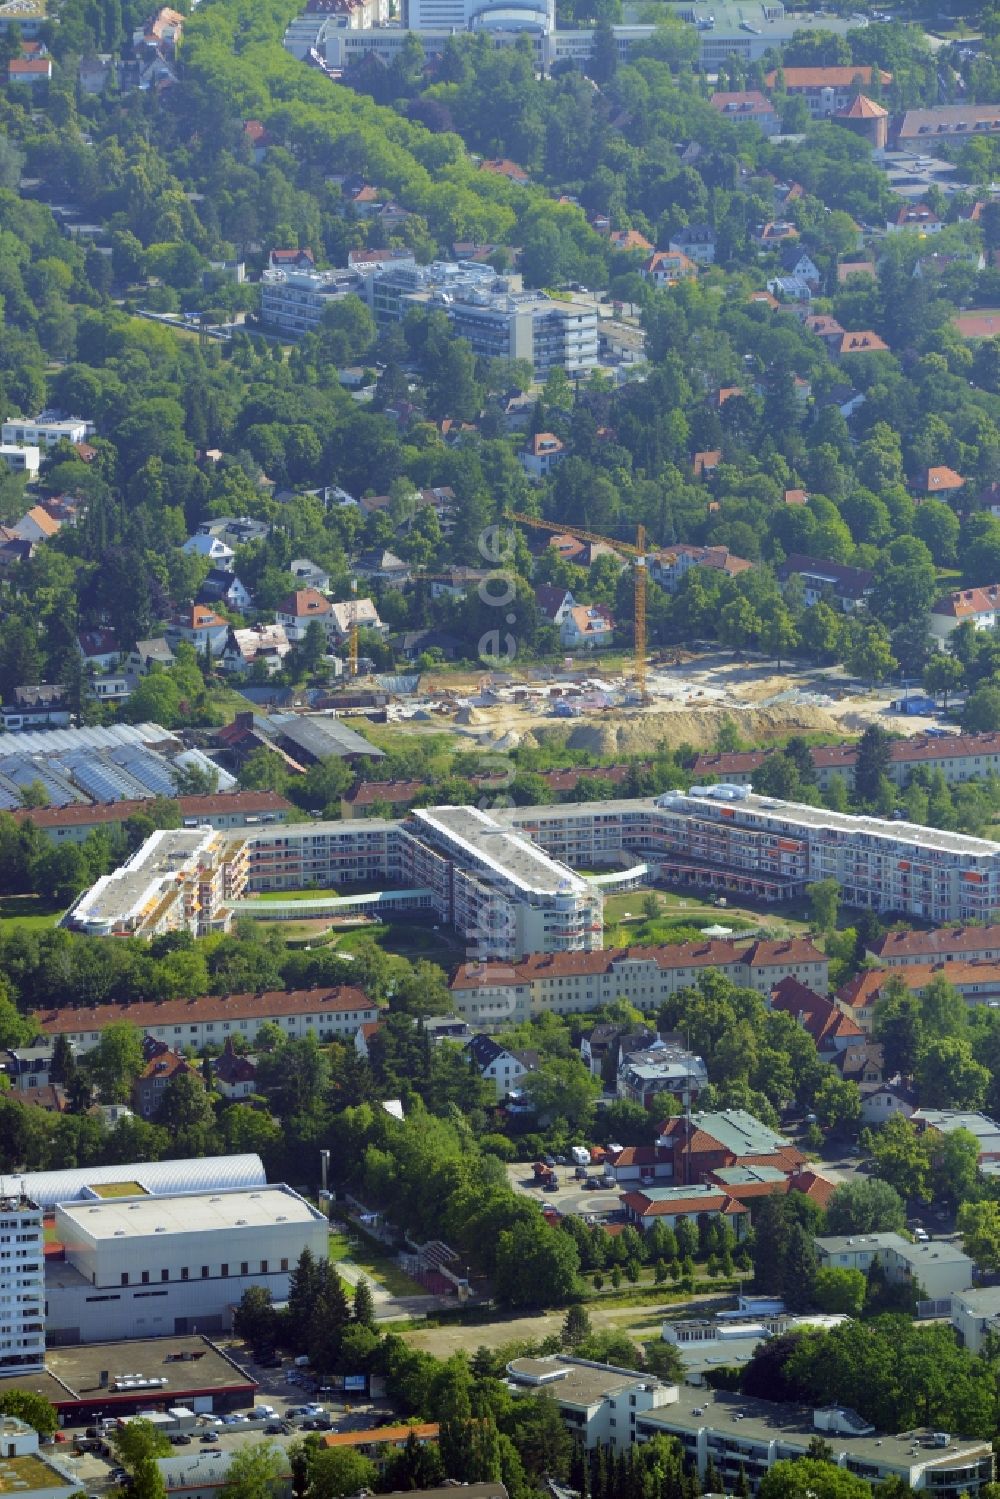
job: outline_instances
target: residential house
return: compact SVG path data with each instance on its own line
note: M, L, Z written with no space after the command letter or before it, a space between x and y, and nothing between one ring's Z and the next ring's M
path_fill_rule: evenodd
M36 480L40 471L41 451L38 446L24 446L11 443L1 443L0 448L0 460L10 472L24 474L30 482Z
M239 613L245 613L252 605L252 597L248 589L234 573L223 568L213 567L203 581L196 596L196 603L208 606L223 604Z
M856 332L844 332L839 344L833 351L836 357L844 357L850 354L863 353L890 352L889 347L881 337L869 329Z
M907 1119L911 1118L917 1107L917 1094L912 1084L898 1076L882 1082L863 1082L859 1084L861 1099L861 1122L866 1125L876 1127L886 1123L898 1114Z
M132 1085L132 1100L136 1113L144 1120L153 1120L158 1114L167 1088L170 1082L181 1076L189 1076L202 1083L201 1070L185 1057L165 1047L152 1055Z
M612 231L606 236L612 248L617 252L638 252L647 253L653 251L653 246L645 236L633 229Z
M940 1239L924 1243L912 1243L895 1232L880 1232L866 1235L816 1237L813 1241L820 1269L856 1269L867 1275L873 1265L878 1264L890 1285L918 1286L925 1297L932 1300L946 1299L973 1286L974 1263L954 1242Z
M779 258L782 268L786 275L795 277L805 282L813 293L818 292L821 284L821 273L811 256L796 244L789 244L783 250Z
M918 498L942 498L949 503L958 497L966 482L962 475L946 465L940 465L921 470L911 481L910 487Z
M560 624L560 642L565 650L592 650L608 648L614 643L614 621L606 605L576 605L567 612Z
M133 33L133 48L154 48L168 58L173 57L184 27L184 16L169 7L161 7L138 28Z
M638 1052L650 1046L657 1038L656 1032L645 1028L628 1029L619 1024L603 1022L582 1033L580 1043L580 1055L592 1076L607 1079L609 1074L616 1079L621 1059L630 1052Z
M551 471L566 455L565 443L552 432L542 432L529 437L525 445L518 454L519 460L527 475L536 480L544 479Z
M672 252L684 254L698 264L709 265L715 263L716 239L715 231L707 223L689 224L673 232L668 239L668 249Z
M272 248L269 254L268 268L274 270L302 270L309 271L315 269L315 257L310 249Z
M817 411L833 408L839 411L846 420L850 419L865 402L865 396L849 384L839 383L833 386L822 396L816 400Z
M213 657L220 657L224 651L230 626L228 621L210 608L200 604L194 604L171 620L168 630L168 637L191 644L202 658L208 653Z
M304 640L310 622L317 619L327 636L331 634L332 604L314 588L305 588L286 595L279 603L275 612L275 620L284 630L287 640L294 644Z
M370 598L355 598L348 601L335 603L331 607L330 629L333 636L341 641L346 640L354 626L366 630L384 633L387 628L380 618L374 601Z
M82 657L85 669L91 672L104 672L114 669L120 664L123 654L114 631L107 628L80 632L77 636L77 645Z
M722 461L722 449L697 451L693 457L692 471L694 477L707 480L713 478L717 468Z
M758 90L742 90L738 91L716 91L710 96L709 105L730 122L738 124L749 123L756 124L767 137L780 131L780 119L772 103Z
M836 318L829 314L813 314L809 313L803 319L803 327L823 341L827 348L828 352L833 353L840 345L845 331Z
M538 1068L538 1052L516 1050L506 1047L487 1035L475 1035L465 1047L471 1065L482 1079L494 1084L498 1103L519 1088L525 1077Z
M692 258L680 250L654 251L641 268L642 279L649 281L660 288L676 284L679 280L698 275L698 263Z
M872 591L875 579L870 571L800 554L791 554L777 569L778 580L785 585L792 576L800 578L804 587L805 604L812 605L829 596L843 612L848 613L860 608Z
M181 550L186 553L198 555L207 558L214 568L228 568L235 559L235 550L218 536L199 531L184 543Z
M455 600L463 599L473 588L477 588L492 576L490 569L464 566L454 566L443 573L432 578L430 582L430 591L432 599L449 598Z
M807 504L809 497L808 493L804 489L798 488L784 490L783 501L785 505L800 506Z
M51 56L25 58L12 58L7 64L7 82L11 85L20 85L33 88L41 84L46 84L51 80L53 71L53 62Z
M504 177L508 180L519 185L526 185L530 180L529 174L519 165L509 159L501 158L499 159L485 159L480 162L479 169L490 174Z
M66 700L66 691L60 684L19 685L13 689L13 701L0 709L0 721L6 732L44 727L66 727L72 723L72 715Z
M147 675L154 664L166 669L176 663L174 654L166 640L161 637L137 642L134 650L129 653L125 661L126 668L132 675L139 676Z
M576 601L570 590L551 584L542 584L535 587L534 594L537 607L549 623L560 626L576 605Z
M250 1097L256 1090L256 1063L253 1057L235 1050L232 1036L227 1036L222 1052L212 1063L212 1074L214 1087L225 1099L234 1100Z
M34 542L43 542L57 535L61 527L60 522L56 520L41 506L37 505L30 508L12 528L15 534L22 539Z
M686 574L693 566L702 566L721 571L730 576L736 576L752 568L754 564L731 553L727 546L715 546L701 547L681 542L651 557L649 564L650 576L668 592L674 593Z
M295 558L289 565L289 570L301 587L312 589L320 593L327 593L330 588L330 576L327 571L307 558Z
M659 1038L639 1050L622 1051L617 1073L616 1088L618 1098L637 1104L646 1109L654 1109L664 1094L682 1102L693 1104L708 1082L708 1072L703 1058L679 1045L672 1045Z
M788 97L803 97L813 118L829 118L842 113L849 108L859 87L871 88L874 69L868 65L790 66L783 69L783 86ZM770 92L774 91L777 81L777 70L772 70L765 75L765 85ZM892 82L891 74L879 70L879 79L884 88Z
M52 1080L53 1042L44 1041L34 1045L0 1051L0 1075L8 1081L13 1092L24 1094L48 1086Z
M777 220L758 225L750 234L751 242L761 251L776 250L799 237L799 230L791 223L784 220Z
M863 1031L856 1021L826 996L818 994L793 976L787 976L778 983L769 995L770 1009L790 1014L809 1035L821 1055L844 1051L850 1044L863 1038Z
M945 228L945 222L937 212L924 203L908 202L903 203L898 209L886 222L886 233L909 231L916 231L922 234L938 234Z
M258 661L264 663L270 675L278 671L292 648L283 625L276 624L260 624L244 629L230 629L220 663L224 671L241 672L249 669Z
M932 638L944 646L952 632L966 621L970 621L976 629L994 629L1000 614L1000 584L992 584L974 588L955 590L936 601L931 610L930 631Z
M869 945L866 955L878 959L880 966L892 968L917 964L963 961L1000 961L1000 924L988 924L980 927L967 926L945 927L922 931L912 930L889 930ZM1000 750L1000 736L983 736L997 739L996 749Z
M392 815L397 816L413 804L417 797L427 790L427 781L398 779L378 782L360 781L341 798L341 819L348 820L375 815L376 810L386 807L392 808Z
M406 1423L395 1425L327 1433L320 1438L321 1449L354 1452L373 1463L379 1473L383 1473L388 1466L409 1444L414 1443L421 1447L437 1442L440 1429L438 1423ZM467 1492L471 1499L508 1499L503 1485L498 1483L463 1484L463 1499ZM452 1489L447 1488L437 1491L441 1499L450 1499Z
M357 558L353 569L356 576L397 588L402 588L413 580L412 566L389 549L378 549L363 553Z
M1000 999L1000 962L985 960L958 960L933 963L913 963L891 969L865 969L836 992L836 1001L866 1032L870 1031L875 1007L886 984L892 979L901 980L911 992L918 994L936 979L943 979L959 991L968 1004L990 1004Z
M783 275L770 278L766 283L767 289L778 301L782 305L794 304L798 306L809 304L813 295L813 288L807 280L796 275Z

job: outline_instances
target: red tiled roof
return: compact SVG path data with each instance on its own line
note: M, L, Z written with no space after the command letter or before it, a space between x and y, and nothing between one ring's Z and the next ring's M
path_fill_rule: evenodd
M949 491L961 488L965 483L965 479L952 468L942 465L922 470L916 482L916 486L922 491L930 494Z
M289 615L297 619L330 613L332 606L330 602L313 587L287 594L277 605L277 612Z
M52 60L48 57L42 58L30 58L12 59L8 64L8 77L15 78L21 76L39 76L50 77L52 70Z
M505 177L521 185L529 180L529 175L524 168L509 159L484 159L480 164L479 170Z
M876 119L887 118L889 112L880 105L863 94L859 94L846 109L840 112L837 118L850 119Z
M324 988L267 991L160 1001L137 1001L133 1003L57 1008L36 1012L32 1017L42 1034L49 1036L99 1031L114 1023L128 1021L143 1030L162 1026L209 1021L236 1021L264 1016L324 1016L377 1010L377 1006L358 987L342 985Z
M953 591L937 601L932 608L932 613L936 615L964 619L983 613L992 613L1000 609L1000 585L993 584L969 589Z
M788 1178L788 1191L800 1191L815 1201L823 1208L827 1207L832 1196L838 1185L813 1170L808 1168L794 1174Z
M187 1058L168 1049L154 1055L138 1075L137 1082L155 1077L171 1078L186 1073L195 1073L196 1071Z
M867 85L871 83L873 70L870 65L852 65L838 66L808 66L783 68L785 90L805 88L822 88L841 89L850 88L856 79ZM774 89L777 71L773 70L765 74L765 84L770 89ZM880 81L886 85L892 82L892 75L880 70Z
M727 1192L720 1188L715 1192L677 1200L651 1201L640 1188L622 1195L622 1204L641 1217L673 1216L678 1213L697 1214L716 1211L728 1215L737 1215L747 1210Z
M838 351L841 355L854 352L889 352L889 347L877 334L870 330L865 330L856 332L845 332L841 340Z
M854 1020L843 1013L828 997L818 994L790 974L780 981L770 993L771 1009L790 1014L800 1023L819 1049L837 1039L859 1037L864 1033Z
M978 984L983 991L1000 992L1000 960L960 960L951 962L947 961L934 964L911 964L885 969L871 969L858 974L837 992L837 1000L855 1009L867 1009L878 1000L882 990L891 978L898 978L911 992L918 993L936 979L943 979L961 990Z
M17 809L8 814L20 823L30 820L37 828L84 827L101 824L122 822L133 816L149 813L149 800L125 800L113 803L73 804L63 807L49 807L30 809ZM176 799L183 818L214 815L221 813L239 813L243 815L259 815L291 811L291 805L285 798L272 791L239 791L206 795L181 796Z
M655 962L661 969L725 967L734 964L773 967L823 961L823 955L807 937L780 941L762 941L747 945L734 941L701 940L687 943L643 947L613 948L587 952L534 953L517 963L469 964L460 966L451 981L452 990L528 984L537 979L608 973L625 960Z
M871 944L870 951L880 958L891 958L897 956L911 957L925 955L929 958L941 958L952 953L966 955L988 951L1000 951L1000 923L981 927L947 927L924 931L889 931Z

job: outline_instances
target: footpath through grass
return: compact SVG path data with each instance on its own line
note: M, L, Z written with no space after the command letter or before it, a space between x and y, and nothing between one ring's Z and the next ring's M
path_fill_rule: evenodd
M348 1260L362 1271L373 1282L384 1288L390 1295L402 1297L428 1294L426 1289L403 1272L392 1254L384 1247L353 1228L349 1233L334 1232L329 1235L329 1260L335 1264Z

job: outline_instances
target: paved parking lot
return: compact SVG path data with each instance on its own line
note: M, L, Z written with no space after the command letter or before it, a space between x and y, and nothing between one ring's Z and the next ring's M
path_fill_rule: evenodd
M619 1211L621 1194L616 1186L606 1190L584 1191L582 1181L575 1177L575 1167L554 1167L558 1186L558 1191L548 1191L536 1186L530 1163L510 1163L507 1167L508 1178L513 1188L527 1196L541 1207L551 1206L563 1214L592 1215L605 1218ZM592 1168L590 1175L597 1176L597 1168Z

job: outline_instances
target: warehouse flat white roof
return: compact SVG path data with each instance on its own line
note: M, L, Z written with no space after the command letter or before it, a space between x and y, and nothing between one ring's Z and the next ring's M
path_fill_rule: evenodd
M103 1242L120 1237L143 1238L164 1230L167 1234L228 1231L271 1227L282 1222L303 1224L322 1219L320 1214L289 1188L278 1184L251 1190L241 1189L211 1193L178 1194L173 1196L111 1199L96 1203L80 1202L58 1205L57 1216L62 1215L91 1240Z

